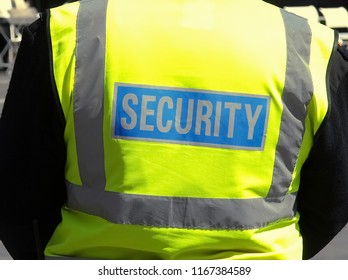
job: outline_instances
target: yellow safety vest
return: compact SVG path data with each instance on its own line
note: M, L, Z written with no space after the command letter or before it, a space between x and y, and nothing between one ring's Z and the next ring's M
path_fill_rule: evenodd
M88 0L68 4L51 10L50 23L54 78L66 121L65 138L67 149L66 177L68 200L62 211L63 222L58 226L45 251L46 256L111 259L302 259L302 240L298 226L299 214L296 209L296 197L299 186L301 168L313 144L313 138L328 112L327 74L332 51L335 47L335 33L326 27L293 15L261 1L253 0L234 1L116 0Z

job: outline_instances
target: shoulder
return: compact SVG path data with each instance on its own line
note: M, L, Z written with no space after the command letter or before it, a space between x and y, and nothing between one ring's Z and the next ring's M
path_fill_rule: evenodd
M333 51L332 57L330 71L330 77L332 81L333 77L336 82L340 82L345 76L348 72L348 50L346 46L339 44L334 52Z
M338 91L342 90L342 86L348 78L348 51L347 47L343 46L344 45L339 44L336 50L334 50L331 61L330 72L330 91L331 95L335 95Z
M35 42L43 40L46 36L46 34L48 34L46 30L47 26L48 14L46 13L42 13L38 16L40 17L34 21L29 25L25 26L23 29L22 40L21 45L26 45L27 47L33 45Z

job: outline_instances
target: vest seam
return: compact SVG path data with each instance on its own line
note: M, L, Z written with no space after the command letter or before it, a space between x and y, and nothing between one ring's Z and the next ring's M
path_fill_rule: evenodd
M66 121L61 102L60 101L59 95L54 74L54 67L52 43L50 24L50 18L51 14L49 9L46 14L46 26L47 40L47 44L49 60L49 72L50 80L52 87L54 103L55 103L57 111L63 131L66 125Z

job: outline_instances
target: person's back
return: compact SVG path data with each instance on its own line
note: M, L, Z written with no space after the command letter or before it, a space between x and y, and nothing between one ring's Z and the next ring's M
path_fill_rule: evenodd
M48 77L40 88L41 99L53 93L45 111L56 123L61 115L64 120L64 132L59 128L38 139L55 139L54 144L48 141L47 150L52 146L66 151L65 178L67 186L67 200L62 210L62 219L45 249L46 258L137 259L302 259L302 233L305 232L306 258L321 249L348 220L344 215L336 222L324 221L322 226L330 225L330 234L323 234L311 243L313 225L308 221L318 209L323 212L321 199L317 204L309 198L315 187L325 191L327 186L314 186L308 157L318 156L318 152L313 153L314 139L327 133L319 128L328 123L330 108L328 82L333 53L337 55L336 34L329 28L306 20L258 0L229 1L121 0L88 0L65 5L51 10L49 20L33 29L31 38L47 32L43 26L48 26L52 51L47 51L47 57L52 59L53 89L47 89ZM39 201L30 215L46 221L55 207L51 206L55 192L63 193L57 182L59 175L55 175L50 188L41 182L42 193L39 198L25 198L25 205L30 201ZM1 130L10 127L10 101L5 104ZM331 193L342 194L344 179L339 172L327 177L343 180ZM53 129L40 123L39 132ZM59 111L47 109L57 101ZM299 227L303 218L309 226ZM28 46L41 46L37 40ZM11 81L10 92L14 91L15 83ZM48 162L50 158L44 150L43 156ZM14 80L20 70L14 68ZM346 158L335 160L346 164ZM62 148L61 142L63 132L65 143ZM8 197L8 190L0 189Z
M311 28L304 19L298 18L259 1L84 1L56 9L51 11L51 31L56 82L66 121L68 157L66 176L68 184L68 204L63 210L63 222L57 229L46 250L46 256L71 256L92 258L235 259L301 258L302 242L297 223L299 218L295 205L301 167L309 152L313 139L312 135L320 125L327 111L327 99L325 75L334 41L334 33L325 27L313 25L313 38L321 40L322 54L315 44L310 51ZM75 57L73 42L77 36L76 68L70 66ZM321 67L317 75L311 74L310 67ZM77 18L77 35L73 27Z

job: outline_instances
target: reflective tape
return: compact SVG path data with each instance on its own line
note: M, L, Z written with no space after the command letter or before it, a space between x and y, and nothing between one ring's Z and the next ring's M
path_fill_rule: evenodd
M242 199L220 199L177 197L142 195L126 194L106 191L102 192L96 189L87 188L67 183L68 187L68 206L81 212L97 216L116 224L124 224L161 227L176 228L207 229L231 229L236 230L260 228L277 221L281 219L290 219L294 217L296 213L295 205L296 193L286 195L282 203L274 202L267 202L264 198Z
M75 130L76 146L78 157L78 162L80 177L84 186L90 186L94 188L104 189L106 182L104 155L103 132L104 100L104 71L105 73L106 16L107 0L101 0L97 1L80 1L80 6L77 18L76 66L74 92L74 110Z
M281 11L286 32L287 52L287 59L285 83L282 98L283 109L281 122L280 133L277 146L271 187L267 197L269 201L281 201L289 189L292 180L292 176L302 142L305 129L305 121L307 114L307 107L312 98L313 90L313 83L309 67L311 39L312 35L311 29L306 19L301 20L282 10ZM297 31L302 29L302 33Z
M288 27L290 19L287 14L283 14L286 30L287 46L287 61L286 78L283 96L283 112L271 187L267 198L235 199L223 199L174 197L128 194L105 191L106 184L103 139L103 118L106 21L107 0L100 0L97 5L95 1L81 1L77 22L76 70L74 100L75 133L80 174L82 187L67 183L68 195L67 206L76 210L103 218L113 223L165 227L213 229L246 229L259 228L282 219L292 219L296 213L296 193L291 194L287 193L292 179L292 175L302 141L307 108L312 96L312 85L310 73L307 67L309 61L311 34L309 26L304 23L300 26L307 32L294 34ZM195 134L204 133L210 136L219 133L219 124L211 122L208 116L210 106L215 106L215 112L222 112L223 101L219 100L213 105L205 101L197 102L196 114L201 117L194 130ZM164 134L173 129L180 133L188 132L188 127L171 123L169 119L158 122L148 123L145 119L153 114L147 105L155 100L153 96L141 101L142 111L140 115L145 121L139 123L144 132L156 125ZM240 107L244 106L249 125L255 125L262 110L258 103L253 111L250 103L240 102ZM128 119L124 116L120 119L125 128L132 129L137 125L131 119L134 108L129 107L129 103L123 103ZM165 108L170 109L174 108L174 100L168 96L157 101L158 114L162 115ZM141 102L136 95L128 95L126 102ZM176 99L176 115L182 108ZM223 107L230 113L239 107ZM253 136L254 128L249 126L248 137ZM196 105L188 100L188 108ZM196 128L204 123L205 127ZM233 136L233 130L227 136ZM291 155L288 159L283 155ZM300 68L301 74L296 73Z

